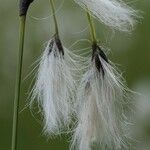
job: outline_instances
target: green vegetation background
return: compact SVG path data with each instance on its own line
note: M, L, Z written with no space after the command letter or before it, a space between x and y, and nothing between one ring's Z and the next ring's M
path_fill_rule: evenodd
M139 0L132 3L128 0L129 3L143 12L143 18L134 30L132 34L115 33L113 32L96 21L97 33L102 45L112 49L109 52L109 58L119 65L119 67L123 73L128 85L131 89L141 93L141 96L137 96L136 100L142 111L137 111L137 130L141 132L138 136L142 139L140 143L137 144L137 150L150 150L150 96L150 0ZM42 127L32 115L28 108L24 109L27 103L28 91L34 75L32 75L25 79L34 67L32 65L42 53L44 43L49 40L53 33L54 29L48 0L35 0L34 4L30 7L27 19L27 23L25 43L24 54L23 73L23 77L20 108L19 127L18 150L68 150L69 144L69 139L65 137L58 137L52 140L48 140L46 137L42 136ZM10 150L11 142L11 135L14 92L16 69L18 45L18 30L19 26L18 9L18 4L17 0L0 0L0 150ZM56 3L57 9L57 13L61 35L62 40L65 46L68 47L77 40L82 39L89 38L89 34L88 30L83 31L87 26L87 21L85 12L78 7L72 0L57 1ZM84 47L88 47L87 43L83 42L74 48L78 49ZM42 19L36 19L38 18L44 18Z

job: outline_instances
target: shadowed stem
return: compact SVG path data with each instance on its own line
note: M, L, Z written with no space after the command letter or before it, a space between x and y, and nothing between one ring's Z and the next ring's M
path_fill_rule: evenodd
M56 14L54 2L53 0L49 0L52 8L52 13L54 21L55 27L55 31L56 35L58 35L59 36L58 23L57 24Z
M23 59L23 54L24 40L25 28L26 16L24 15L25 16L20 16L20 31L19 35L20 33L19 40L19 55L18 59L16 79L15 92L14 107L13 120L12 137L12 141L11 150L17 150L17 139L18 129L17 131L18 127L18 121L19 105L20 94L21 80L22 69Z
M89 10L87 8L87 17L89 22L91 33L91 37L92 43L95 43L96 45L97 41L96 34L94 23L91 15Z

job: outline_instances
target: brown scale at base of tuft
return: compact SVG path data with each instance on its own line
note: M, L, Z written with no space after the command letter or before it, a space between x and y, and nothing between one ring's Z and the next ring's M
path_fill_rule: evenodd
M93 43L92 46L92 52L93 50L92 55L92 61L95 61L95 66L100 73L101 70L104 77L105 71L104 73L104 69L101 62L100 57L106 61L108 63L109 63L108 59L106 55L103 51L97 44L98 43Z

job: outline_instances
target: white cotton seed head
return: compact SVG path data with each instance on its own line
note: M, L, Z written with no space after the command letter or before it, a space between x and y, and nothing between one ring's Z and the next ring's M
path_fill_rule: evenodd
M138 15L137 11L136 11L127 5L121 0L75 0L79 5L85 9L88 8L91 13L92 13L94 17L98 18L101 22L110 27L113 29L119 30L122 31L128 31L132 30L133 27L137 21L136 21L139 16Z
M118 150L127 149L127 143L126 139L127 139L125 131L126 131L126 120L123 105L127 102L125 101L126 95L126 91L125 87L122 82L119 73L108 63L99 55L99 59L102 65L104 72L104 76L101 70L100 73L95 66L95 61L90 65L88 71L84 75L82 79L81 83L78 89L77 99L76 112L78 120L77 125L75 129L72 142L71 149L80 150L91 150L95 149L106 150Z
M57 45L55 39L53 39L49 41L41 59L36 81L33 91L31 104L37 99L38 103L41 108L42 114L43 114L44 126L44 132L49 135L54 134L60 134L62 130L66 126L68 126L71 118L72 108L72 104L74 100L75 80L74 82L73 74L72 76L74 65L73 67L74 61L73 63L71 56L70 58L71 53L66 49L63 47L65 54L63 54L62 50L61 52Z

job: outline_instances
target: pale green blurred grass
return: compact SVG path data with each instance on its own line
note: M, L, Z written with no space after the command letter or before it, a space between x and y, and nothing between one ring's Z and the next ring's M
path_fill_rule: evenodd
M128 84L131 89L141 92L144 96L137 96L138 103L142 110L137 117L140 123L136 126L141 132L140 134L142 138L142 143L139 143L140 147L139 150L150 150L150 145L148 146L150 139L150 110L150 88L150 8L150 0L140 0L133 3L136 7L144 12L143 15L144 19L142 19L132 34L125 34L117 33L114 35L110 30L96 21L98 35L103 45L112 49L109 56L115 63L120 64L120 68L123 72ZM14 94L15 79L17 55L18 41L18 29L19 25L17 0L13 1L7 0L0 0L0 150L10 150L11 140L12 113ZM50 17L46 19L40 19L36 20L31 16L42 18L50 15L50 10L48 0L43 1L41 0L35 0L34 5L30 8L27 20L26 36L25 41L23 73L23 79L28 75L33 68L31 65L41 54L44 43L49 40L53 33L53 25L52 18ZM69 139L63 137L48 141L44 136L41 136L42 128L40 124L35 120L28 109L26 109L20 113L19 120L19 129L18 150L31 150L29 149L44 150L67 150L69 145ZM86 15L72 0L66 0L61 8L57 13L62 40L65 46L68 47L77 40L89 37L88 31L78 33L87 27ZM25 107L29 86L32 80L33 76L32 76L23 81L22 86L21 103L20 108L22 109ZM79 47L86 47L86 43L81 43ZM57 8L63 2L61 2L57 0Z

